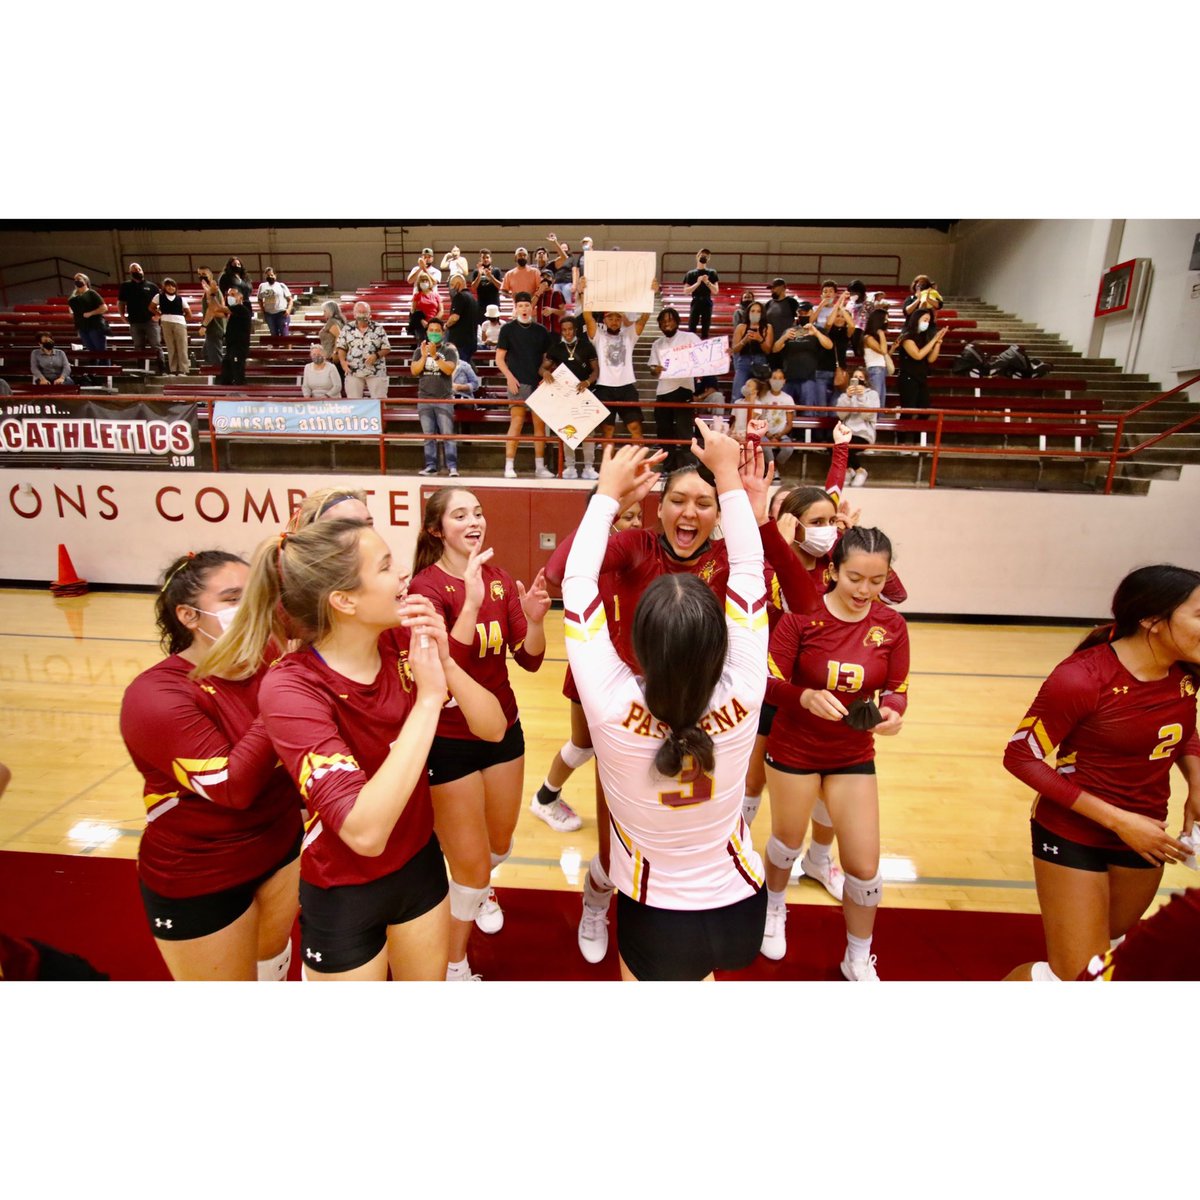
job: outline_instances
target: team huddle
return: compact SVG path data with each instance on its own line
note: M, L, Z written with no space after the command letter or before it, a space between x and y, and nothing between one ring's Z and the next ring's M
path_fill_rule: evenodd
M773 473L758 450L698 421L692 463L663 476L660 454L632 445L607 450L581 526L526 588L491 560L484 510L471 490L445 487L428 497L411 572L372 528L362 492L330 489L308 497L285 531L261 544L251 563L217 550L184 555L169 566L156 605L166 658L131 683L121 712L122 735L144 779L147 817L138 870L150 928L174 979L286 979L292 926L299 906L304 979L474 980L468 949L473 929L494 935L505 923L489 877L510 854L524 793L524 739L507 660L531 672L543 667L551 586L561 587L572 730L529 806L551 828L570 831L581 822L559 794L569 774L596 756L598 850L585 875L578 947L589 963L607 957L609 901L618 893L617 954L623 979L703 979L786 953L786 889L796 863L842 902L847 934L840 972L848 981L878 981L871 936L882 889L875 737L901 734L908 700L909 642L888 536L861 525L843 498L849 433L840 429L827 487L770 492ZM1200 820L1200 766L1194 682L1200 657L1200 574L1162 566L1174 587L1144 586L1107 641L1073 656L1052 675L1004 760L1039 793L1033 828L1039 899L1058 914L1039 977L1072 978L1143 915L1166 862L1186 857L1191 846L1164 833L1170 766L1177 761L1193 785L1188 813ZM1075 872L1106 885L1104 929L1081 902ZM1107 702L1122 687L1134 712L1152 698L1154 719L1122 723ZM770 830L760 857L751 833L765 782L770 788ZM659 531L641 529L642 502L658 488ZM1138 773L1110 765L1138 756L1145 736L1157 739ZM1050 830L1059 839L1057 860L1036 857Z

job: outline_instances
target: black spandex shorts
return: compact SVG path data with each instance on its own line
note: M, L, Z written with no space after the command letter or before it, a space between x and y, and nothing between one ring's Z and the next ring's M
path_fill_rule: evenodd
M302 880L300 884L301 962L322 973L337 973L351 970L372 960L386 944L388 927L412 921L438 906L449 892L444 860L436 836L432 836L426 846L398 870L368 883L322 888Z
M777 711L777 706L764 703L761 708L758 726L758 736L769 736Z
M1095 847L1073 841L1051 832L1035 820L1031 820L1031 840L1033 856L1049 863L1097 873L1106 872L1109 866L1115 866L1138 869L1155 869L1159 864L1149 863L1131 848L1115 849Z
M143 901L151 932L156 939L172 941L186 941L209 935L229 926L249 909L260 886L299 856L302 834L298 834L295 843L277 864L254 879L223 891L185 898L172 898L159 895L139 880Z
M834 775L867 775L872 776L876 774L875 763L873 759L862 763L825 770L819 770L795 767L777 762L768 753L765 760L766 764L781 772L796 775L819 775L823 778Z
M715 970L741 970L753 963L760 949L765 928L767 893L765 886L748 898L725 907L695 911L670 910L641 904L618 891L617 936L619 954L636 978L642 981L700 981Z
M595 385L591 390L597 398L610 407L610 416L606 422L615 425L623 420L627 426L630 421L640 423L644 421L643 411L640 405L640 397L636 384L615 386ZM613 403L609 402L632 402L630 403Z
M430 786L448 783L471 774L524 756L525 747L522 727L518 719L508 730L502 740L497 743L471 739L461 739L436 736L428 757L428 773Z

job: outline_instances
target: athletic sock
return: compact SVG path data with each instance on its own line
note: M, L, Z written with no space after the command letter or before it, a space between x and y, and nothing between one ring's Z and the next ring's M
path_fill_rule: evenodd
M825 864L831 861L832 857L830 846L819 842L814 839L810 843L808 850L808 856L817 863Z
M603 868L597 855L591 860L584 884L584 902L587 906L599 911L607 911L614 888L611 880Z
M782 909L786 907L786 888L777 892L768 889L768 908Z
M864 960L869 958L872 941L872 937L860 938L847 934L848 955L853 960Z
M554 788L550 783L549 779L547 778L536 794L536 798L539 803L545 805L553 804L559 797L562 788Z

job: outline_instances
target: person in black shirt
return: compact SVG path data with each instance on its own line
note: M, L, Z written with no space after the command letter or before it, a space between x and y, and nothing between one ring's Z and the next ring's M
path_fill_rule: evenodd
M772 327L773 339L776 349L771 356L773 367L782 364L777 351L779 340L785 332L793 327L799 304L795 298L788 295L786 281L781 277L776 277L771 284L771 297L764 309L764 320Z
M222 315L226 315L225 352L219 382L225 385L236 385L245 383L245 366L250 346L252 317L250 305L236 285L230 287L226 294L226 310Z
M937 327L935 311L919 307L908 316L899 339L899 353L897 362L899 382L899 403L901 408L927 409L931 404L928 387L929 366L937 359L946 329ZM899 434L897 442L916 443L916 432ZM907 413L902 415L902 420L920 420L919 414Z
M158 320L159 314L156 302L159 287L146 279L141 265L135 262L129 265L129 279L122 284L118 292L119 309L122 317L128 321L131 333L133 348L139 350L152 349L154 353L154 368L157 373L165 372L165 363Z
M471 273L469 284L475 294L479 308L484 311L489 305L499 304L503 276L496 273L493 269L490 251L484 248L480 253L477 268Z
M506 379L511 407L510 425L505 446L505 478L517 478L514 463L527 408L524 404L540 381L540 371L545 354L553 339L546 327L533 322L533 300L530 292L517 292L514 297L515 320L505 323L500 332L495 363ZM534 413L535 475L539 478L551 478L552 474L545 465L545 426L543 421Z
M75 289L67 299L83 346L90 351L104 351L106 346L107 325L103 315L107 310L107 305L100 295L92 289L88 276L80 272L74 276Z
M230 288L235 288L243 295L243 301L248 307L251 303L251 286L245 274L242 262L239 258L231 257L227 261L225 268L218 281L222 294L227 296Z
M467 288L464 276L456 272L450 276L449 285L451 296L450 313L446 321L446 338L456 348L460 361L470 362L478 347L479 306L476 300Z
M697 267L686 274L683 280L685 287L691 298L688 331L695 333L699 330L701 340L709 338L713 308L713 298L719 291L719 277L716 271L707 267L711 252L706 248L702 248L697 255Z
M834 343L821 329L812 323L812 304L806 301L798 304L795 322L773 346L779 355L780 365L786 375L785 392L801 407L815 408L827 405L825 390L816 377L823 355L833 355ZM815 412L802 412L803 416L812 417Z
M541 369L541 376L547 382L551 382L555 368L564 364L580 381L577 390L581 393L595 385L599 371L597 354L594 346L585 333L580 332L578 318L568 315L561 318L561 336L546 350ZM595 444L586 440L582 445L583 466L582 479L591 480L599 478L595 468ZM579 479L574 452L564 445L565 464L562 479Z

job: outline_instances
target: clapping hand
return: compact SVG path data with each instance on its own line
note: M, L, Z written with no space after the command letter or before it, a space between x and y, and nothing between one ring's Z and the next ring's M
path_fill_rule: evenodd
M658 475L652 468L667 457L666 451L652 452L649 448L625 445L615 452L610 444L604 447L599 475L598 494L607 496L618 501L622 512L646 496L658 480Z
M541 625L551 605L551 598L546 586L544 570L540 570L527 591L519 579L516 584L520 603L527 621L531 625Z

